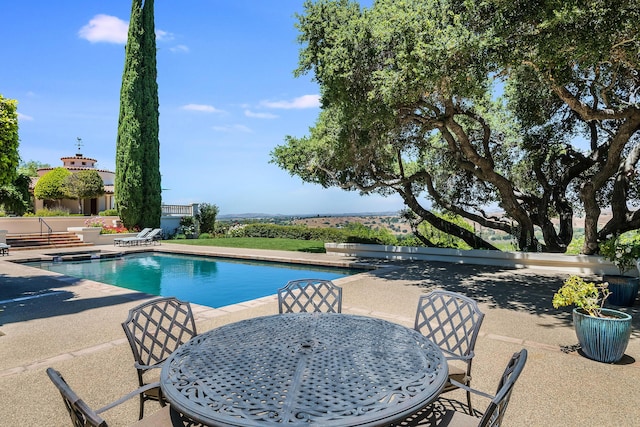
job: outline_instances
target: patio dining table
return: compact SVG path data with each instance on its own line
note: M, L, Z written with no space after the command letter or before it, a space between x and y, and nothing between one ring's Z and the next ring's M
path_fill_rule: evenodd
M293 426L360 426L383 425L404 419L432 402L444 387L448 374L446 359L438 347L417 331L378 318L332 313L297 313L254 318L230 324L202 333L183 345L166 360L161 373L161 388L172 408L198 422L212 426L262 426L266 425Z

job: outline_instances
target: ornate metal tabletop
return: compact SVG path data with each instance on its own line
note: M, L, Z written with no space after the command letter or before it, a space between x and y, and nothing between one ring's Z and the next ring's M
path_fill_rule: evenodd
M209 425L233 426L282 425L362 426L381 425L400 420L417 411L436 398L446 382L448 371L446 360L437 346L416 331L381 319L333 313L299 313L254 318L223 326L197 336L174 352L166 362L161 373L162 390L173 407L197 421Z

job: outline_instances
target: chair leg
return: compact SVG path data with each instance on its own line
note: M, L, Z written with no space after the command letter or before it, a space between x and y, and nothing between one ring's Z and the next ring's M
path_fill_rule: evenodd
M467 401L469 410L471 415L473 416L474 412L473 411L471 400L471 392L467 390L466 392L467 396Z
M144 412L144 396L142 392L139 397L140 399L139 419L140 420L142 420Z

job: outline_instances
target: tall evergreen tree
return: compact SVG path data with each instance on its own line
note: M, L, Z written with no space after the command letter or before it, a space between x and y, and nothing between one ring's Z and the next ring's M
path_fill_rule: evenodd
M115 197L119 215L126 227L159 227L161 210L161 190L159 164L159 111L154 20L154 0L133 0L129 28L121 90L116 159Z
M16 178L16 172L19 162L18 146L19 146L18 126L17 101L5 98L0 94L0 185L10 184Z

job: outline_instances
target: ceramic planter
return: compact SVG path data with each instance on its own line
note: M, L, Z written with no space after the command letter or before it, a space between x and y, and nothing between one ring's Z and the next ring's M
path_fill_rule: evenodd
M628 314L617 310L602 308L602 314L610 317L596 317L588 315L582 309L576 308L573 311L573 318L574 326L578 340L585 355L589 358L600 362L609 363L613 363L619 361L623 356L628 344L631 332L631 325L632 317Z
M609 283L608 289L612 292L606 301L610 305L630 307L633 306L637 297L639 289L639 279L625 276L609 275L604 275L603 280Z

